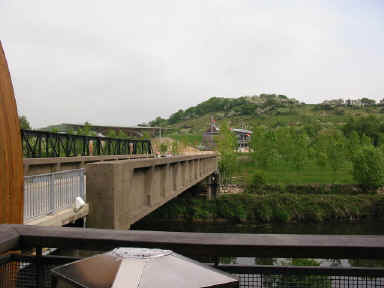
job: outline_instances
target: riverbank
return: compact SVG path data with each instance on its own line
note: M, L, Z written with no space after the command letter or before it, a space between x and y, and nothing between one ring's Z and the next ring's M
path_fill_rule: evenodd
M252 223L272 223L274 222L289 223L325 222L346 221L357 221L365 219L384 219L384 195L337 195L333 194L321 195L305 195L289 193L277 193L261 195L243 193L231 195L224 195L215 200L209 200L188 196L180 197L170 202L146 217L145 221L155 222L161 220L192 222L213 222Z
M273 185L269 184L259 185L256 187L253 185L247 184L243 185L239 184L229 184L220 188L220 192L224 194L237 194L245 192L253 194L257 194L261 195L275 193L288 193L308 195L311 194L326 194L349 195L372 194L384 194L384 187L366 187L361 185L355 184L318 184L296 185Z

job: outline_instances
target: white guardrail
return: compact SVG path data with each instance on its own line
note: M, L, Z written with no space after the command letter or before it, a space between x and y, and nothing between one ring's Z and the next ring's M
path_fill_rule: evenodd
M84 169L75 169L77 170L72 170L24 177L24 222L32 219L37 218L51 214L63 209L73 207L77 197L79 196L86 201L85 184L85 178Z

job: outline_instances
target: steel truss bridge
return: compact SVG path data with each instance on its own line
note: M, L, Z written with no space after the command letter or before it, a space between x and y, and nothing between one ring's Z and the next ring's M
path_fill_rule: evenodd
M25 158L41 158L64 157L87 156L116 155L152 154L152 148L150 140L127 139L123 139L104 137L86 136L47 132L43 131L25 130L21 130L23 153Z

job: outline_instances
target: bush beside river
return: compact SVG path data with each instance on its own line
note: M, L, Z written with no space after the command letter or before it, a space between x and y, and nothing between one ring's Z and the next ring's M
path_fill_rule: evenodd
M384 219L384 195L306 195L287 193L276 193L264 195L259 195L243 193L232 195L224 195L215 200L208 200L201 198L186 196L180 197L170 202L146 217L146 221L152 221L164 220L222 222L222 221L260 223L279 222L286 223L309 222L348 221L356 221L364 219Z
M383 193L383 188L367 187L362 185L354 184L319 184L297 185L259 185L256 187L252 187L256 185L252 184L245 186L245 190L249 193L259 194L282 193L286 193L301 194L305 195L312 194L318 195L323 194L351 195L368 194L372 194Z

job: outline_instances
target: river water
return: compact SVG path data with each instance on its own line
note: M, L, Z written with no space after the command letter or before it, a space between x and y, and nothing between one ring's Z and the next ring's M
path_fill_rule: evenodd
M269 224L245 224L211 223L194 223L172 222L150 222L145 221L139 221L131 227L131 230L143 230L164 231L187 232L220 233L277 234L305 234L360 235L384 235L384 221L365 221L349 223L327 223L283 224L279 223ZM345 267L384 267L384 260L376 260L356 259L352 260L346 259L314 259L322 266ZM290 259L280 258L265 258L243 257L227 257L220 259L220 263L231 264L237 264L250 265L254 264L271 265L281 265L290 264Z

